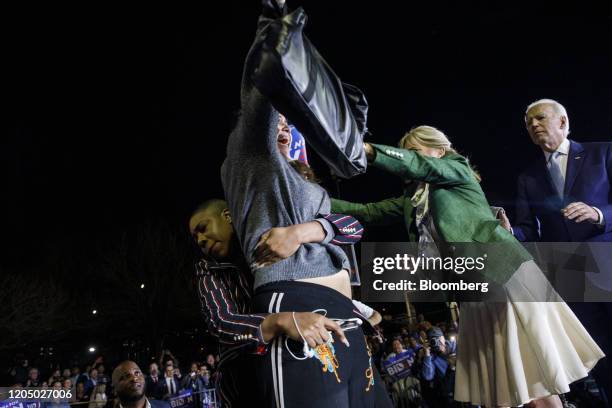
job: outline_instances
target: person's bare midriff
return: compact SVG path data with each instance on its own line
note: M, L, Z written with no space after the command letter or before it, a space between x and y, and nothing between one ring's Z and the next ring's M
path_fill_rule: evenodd
M307 282L316 284L328 287L333 289L339 292L350 299L352 299L352 295L349 274L347 270L344 269L332 275L320 277L312 278L300 279L297 281L303 282Z

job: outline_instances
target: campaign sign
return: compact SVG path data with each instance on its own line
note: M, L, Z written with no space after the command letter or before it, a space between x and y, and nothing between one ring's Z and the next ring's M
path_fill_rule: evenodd
M291 160L296 160L308 165L308 163L305 140L301 133L292 125L290 125L291 140L290 144L289 155Z
M397 379L406 377L410 375L411 371L411 367L414 361L415 354L413 350L406 350L406 351L387 359L383 361L382 365L384 370L391 376Z
M194 408L195 406L194 401L194 397L191 388L183 391L176 396L169 399L169 403L172 408L187 408L185 407Z
M4 401L0 401L0 408L22 408L23 406L21 402L22 401L14 400L8 400Z
M41 403L38 401L26 401L15 399L10 399L8 400L0 401L0 408L41 408Z

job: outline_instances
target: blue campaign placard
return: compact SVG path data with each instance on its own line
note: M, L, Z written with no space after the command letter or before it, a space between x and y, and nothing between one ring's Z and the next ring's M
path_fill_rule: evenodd
M169 399L169 403L172 408L194 408L195 406L194 402L194 398L192 390L188 389L183 391L176 396Z
M40 401L26 401L18 399L9 399L0 401L0 408L41 408L41 404Z
M411 368L414 361L415 354L413 350L406 350L406 351L387 359L383 361L382 365L385 372L391 376L397 379L402 378L409 376L411 372Z
M14 400L7 400L3 401L0 401L0 408L22 408L23 406L21 402L22 401Z
M291 140L290 144L289 155L291 160L296 160L308 165L308 163L305 140L301 133L292 125L290 125Z

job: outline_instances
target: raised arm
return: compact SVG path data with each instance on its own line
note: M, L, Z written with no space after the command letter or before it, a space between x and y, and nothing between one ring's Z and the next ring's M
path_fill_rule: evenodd
M422 155L414 151L384 145L370 144L365 144L365 150L369 160L372 161L372 165L404 179L416 180L441 186L448 186L465 184L469 184L477 182L473 172L465 158L457 154L448 154L441 158L430 157Z
M241 109L237 123L230 136L227 147L227 158L238 165L249 162L251 158L261 156L268 156L273 160L280 160L280 155L277 150L276 142L277 134L278 113L274 110L268 98L261 94L253 82L253 76L258 68L262 54L266 30L271 23L284 15L285 11L283 5L278 6L276 0L263 0L262 5L262 13L258 20L256 35L245 59L242 75L241 86Z
M257 57L245 65L245 81L251 81L260 92L267 97L274 107L302 132L309 144L336 175L346 178L365 172L367 164L362 147L363 137L367 130L366 126L368 105L364 94L356 87L343 83L304 34L307 17L303 9L299 8L280 18L280 7L276 7L276 18L267 20L260 27L251 55ZM264 10L271 8L266 6L272 0L265 0Z
M422 366L421 371L421 376L424 380L429 381L433 380L435 373L435 367L433 362L433 358L431 354L430 348L427 344L425 347L424 345L425 354L423 358Z

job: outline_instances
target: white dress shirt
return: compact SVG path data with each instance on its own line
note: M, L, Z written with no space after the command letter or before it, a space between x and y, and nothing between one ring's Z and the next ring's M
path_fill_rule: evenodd
M165 377L166 383L167 383L168 391L171 394L169 395L174 395L176 392L175 386L174 379L173 377Z

